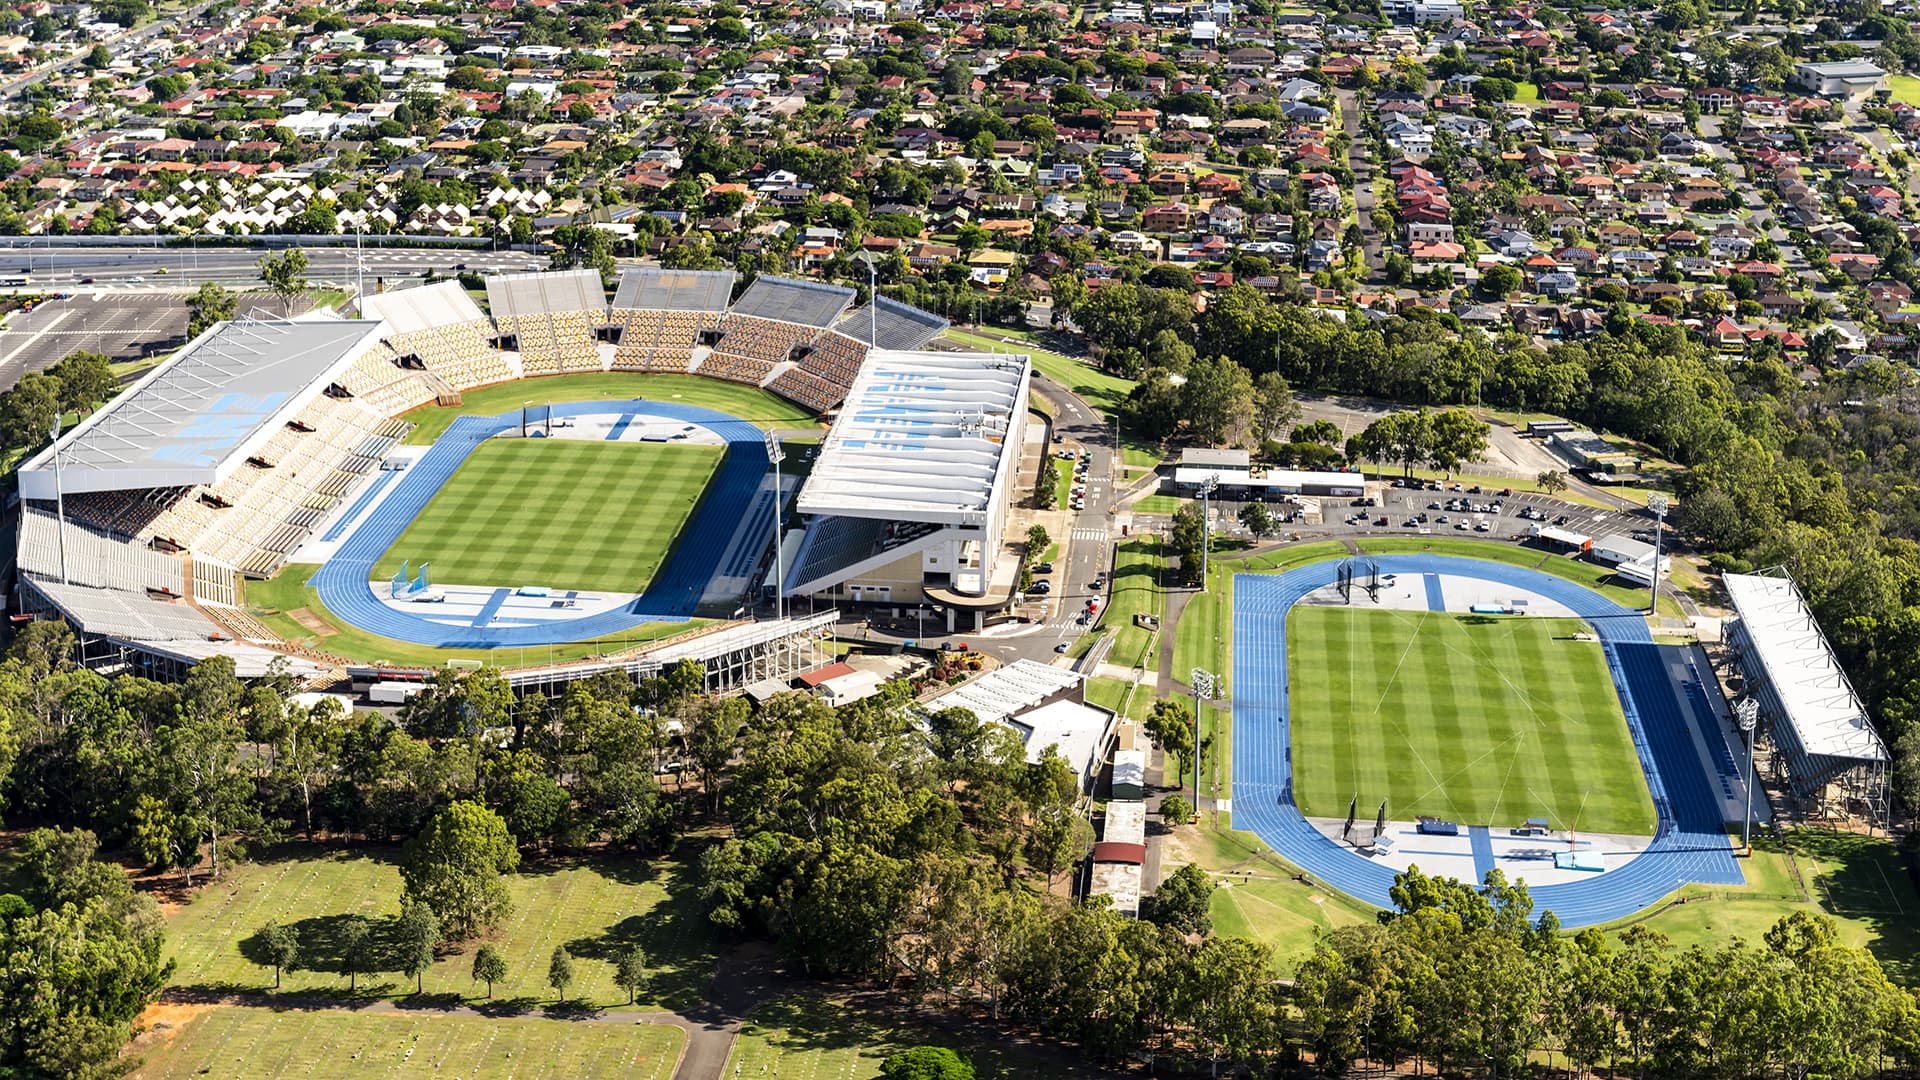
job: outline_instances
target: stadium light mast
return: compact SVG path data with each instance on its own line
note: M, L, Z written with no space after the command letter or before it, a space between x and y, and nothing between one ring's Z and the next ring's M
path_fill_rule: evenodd
M1655 492L1648 495L1647 506L1656 518L1655 538L1651 577L1650 599L1648 613L1650 617L1657 615L1657 603L1660 578L1660 569L1662 546L1664 535L1664 520L1670 505L1668 497L1663 493Z
M1216 692L1216 676L1202 667L1194 667L1190 673L1190 680L1194 693L1194 733L1193 768L1195 806L1197 811L1200 794L1200 719L1203 700L1213 698Z
M1745 807L1743 815L1743 848L1746 855L1751 856L1751 831L1754 777L1754 760L1757 738L1757 725L1759 709L1759 699L1749 696L1741 701L1735 710L1736 721L1745 738L1747 763L1745 790Z
M52 432L52 447L56 500L56 534L61 583L65 585L69 584L67 557L65 538L64 496L60 463L60 448L59 443L61 416L56 412Z
M1202 581L1199 588L1203 594L1208 588L1211 519L1210 514L1210 496L1218 488L1218 472L1207 475L1200 485L1203 509Z
M864 259L869 273L869 283L870 349L877 349L877 279L876 268L873 260L870 256Z
M782 496L780 465L785 456L776 433L770 430L766 435L766 451L774 472L775 484L774 488L773 537L775 563L776 618L784 618L784 570L781 538Z

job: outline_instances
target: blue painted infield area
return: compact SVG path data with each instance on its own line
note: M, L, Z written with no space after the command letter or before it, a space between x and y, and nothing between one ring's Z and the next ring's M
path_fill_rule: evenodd
M726 441L728 452L668 560L641 596L621 608L567 620L508 627L452 626L387 606L376 597L369 579L372 567L480 443L521 423L519 411L490 417L459 417L427 453L406 470L392 494L361 523L311 579L324 606L335 616L379 636L435 647L471 649L554 645L619 634L650 622L685 621L694 613L703 590L719 569L718 562L769 467L762 429L717 411L673 402L635 400L581 402L552 406L555 417L599 415L649 416L702 426Z
M1532 887L1536 912L1551 909L1568 928L1586 926L1630 916L1687 883L1740 884L1743 880L1724 827L1716 792L1720 778L1710 775L1695 747L1687 713L1642 617L1574 582L1520 566L1447 556L1407 555L1378 557L1381 573L1449 575L1476 578L1534 593L1561 604L1588 621L1601 641L1658 814L1657 838L1641 855L1612 871L1576 882ZM1310 592L1334 583L1339 560L1327 560L1277 575L1239 574L1234 578L1232 819L1310 875L1367 903L1388 908L1395 870L1344 848L1312 827L1294 803L1287 684L1286 617L1291 607Z

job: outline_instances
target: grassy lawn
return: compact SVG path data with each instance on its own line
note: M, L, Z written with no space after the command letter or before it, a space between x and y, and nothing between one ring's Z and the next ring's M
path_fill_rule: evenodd
M1217 883L1210 909L1215 933L1252 938L1273 948L1282 973L1290 974L1312 951L1318 933L1375 919L1373 910L1338 893L1293 880L1294 869L1250 833L1232 830L1216 815L1203 812L1199 826L1178 828L1168 837L1163 856L1163 875L1190 861L1209 871Z
M1654 809L1600 644L1571 639L1585 624L1572 619L1518 618L1300 606L1288 618L1293 759L1318 764L1299 771L1296 794L1304 813L1337 817L1355 792L1366 802L1385 797L1395 818L1429 815L1472 824L1503 825L1538 816L1579 831L1652 835Z
M503 668L585 659L625 650L653 641L682 634L707 624L710 620L694 619L684 623L648 623L620 635L554 647L481 650L445 649L388 639L368 632L333 616L307 582L315 568L308 565L291 565L269 580L246 582L244 598L248 611L287 642L368 663L436 667L451 659L480 660ZM316 633L292 614L298 611L332 629L332 633Z
M1151 537L1124 541L1118 548L1115 571L1109 589L1109 605L1102 617L1105 624L1117 637L1107 656L1108 663L1154 670L1157 663L1157 631L1134 625L1135 614L1164 615L1164 599L1159 585L1163 569L1159 538Z
M494 439L480 444L376 564L373 577L381 581L398 572L405 560L415 568L430 560L435 583L506 586L534 584L563 589L641 593L668 555L724 455L722 447L551 439Z
M764 427L812 427L818 422L815 416L803 408L759 388L691 375L610 372L538 377L506 382L464 392L461 406L445 408L426 404L404 416L416 426L403 441L418 445L433 443L459 415L495 415L520 408L526 401L534 404L637 399L669 400L710 408Z
M641 1003L676 1008L693 1002L711 974L714 953L708 925L699 910L692 870L683 864L624 859L528 863L508 882L514 910L490 940L506 959L509 978L495 986L495 998L528 1008L553 1000L545 979L554 947L564 944L574 956L576 978L569 1001L624 1008L627 996L613 985L613 951L630 942L642 944L654 975ZM283 976L284 991L346 994L347 982L331 945L344 916L357 913L379 922L397 914L401 892L399 871L387 853L329 852L296 847L284 855L241 866L169 917L168 949L177 966L174 984L210 990L268 990L273 972L242 954L242 944L270 919L292 927L302 940L307 970ZM427 993L484 999L485 986L470 979L472 956L480 941L443 949L440 961L424 976ZM413 980L394 970L358 979L360 996L401 998L413 994ZM389 956L376 966L398 968Z
M552 1019L360 1014L336 1010L283 1012L264 1008L222 1006L192 1019L169 1044L150 1053L132 1076L149 1080L192 1077L235 1078L313 1078L442 1075L467 1079L536 1076L617 1076L639 1080L663 1080L672 1074L686 1037L678 1028L655 1024L575 1023Z
M1648 594L1646 587L1620 583L1610 569L1529 547L1507 543L1439 538L1377 538L1358 540L1362 553L1380 555L1426 553L1496 561L1536 569L1583 585L1629 609L1643 608ZM1659 614L1675 618L1684 617L1675 599L1662 595L1659 604Z
M1167 514L1175 514L1182 506L1191 504L1193 500L1174 495L1156 493L1143 496L1131 503L1131 509L1140 513Z
M1120 713L1124 707L1126 716L1135 720L1144 720L1153 703L1154 691L1147 687L1133 689L1131 700L1127 696L1133 684L1123 680L1107 678L1089 678L1086 683L1086 698L1091 703Z
M1888 78L1890 93L1892 100L1920 107L1920 77L1892 73Z
M974 1066L978 1080L1026 1080L1033 1077L1089 1077L1105 1075L1090 1067L1029 1053L1000 1041L980 1041L964 1033L925 1029L810 996L794 996L760 1006L743 1024L724 1070L725 1077L777 1077L781 1080L868 1080L878 1077L886 1056L920 1045L947 1046L967 1058Z
M1871 950L1894 980L1910 985L1920 974L1920 927L1913 916L1920 911L1920 896L1902 867L1893 841L1802 826L1773 839L1756 835L1755 856L1741 863L1748 884L1732 888L1689 885L1675 895L1678 902L1605 927L1614 934L1639 923L1667 935L1677 947L1710 946L1734 937L1756 943L1776 921L1796 911L1830 914L1839 924L1842 941Z

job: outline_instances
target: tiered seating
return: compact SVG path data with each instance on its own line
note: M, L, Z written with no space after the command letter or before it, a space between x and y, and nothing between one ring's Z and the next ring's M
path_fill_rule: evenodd
M502 330L515 334L525 373L531 375L600 370L600 357L595 335L599 324L594 316L585 311L566 311L512 317L502 320Z
M730 315L721 321L719 328L723 335L715 347L716 352L733 356L760 359L771 365L786 362L795 348L811 344L820 331L817 327L743 316Z
M781 373L766 384L767 388L791 400L816 412L824 412L835 407L845 398L846 389L810 373L799 367L795 367Z
M442 327L419 330L393 336L387 343L398 356L416 356L434 373L456 388L463 389L503 381L512 377L512 368L500 353L488 345L489 334L483 321L470 321Z
M84 493L65 497L65 511L70 519L116 535L131 536L140 532L172 508L193 489L186 487Z
M622 327L619 343L611 366L613 370L640 371L651 370L654 343L659 336L666 313L659 311L636 311L615 309L610 316L612 324Z
M777 365L757 358L730 355L715 352L697 370L701 375L725 380L758 385L766 380Z
M723 315L718 312L635 310L614 309L611 316L613 323L624 327L612 366L614 370L676 372L684 372L689 369L692 351L701 332L717 327Z
M373 412L384 415L399 413L434 400L436 395L432 389L418 373L399 365L401 354L385 342L376 345L358 358L340 379L341 385Z

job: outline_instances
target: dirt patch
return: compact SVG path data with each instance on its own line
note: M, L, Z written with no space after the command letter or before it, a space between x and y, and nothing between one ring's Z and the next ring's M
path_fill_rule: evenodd
M338 629L307 608L298 608L286 613L304 628L318 637L327 637L338 633Z
M161 1001L148 1005L136 1020L135 1027L139 1033L123 1051L123 1058L136 1061L150 1051L162 1049L171 1044L185 1025L203 1013L222 1006L211 1003ZM130 1075L139 1076L137 1070Z

